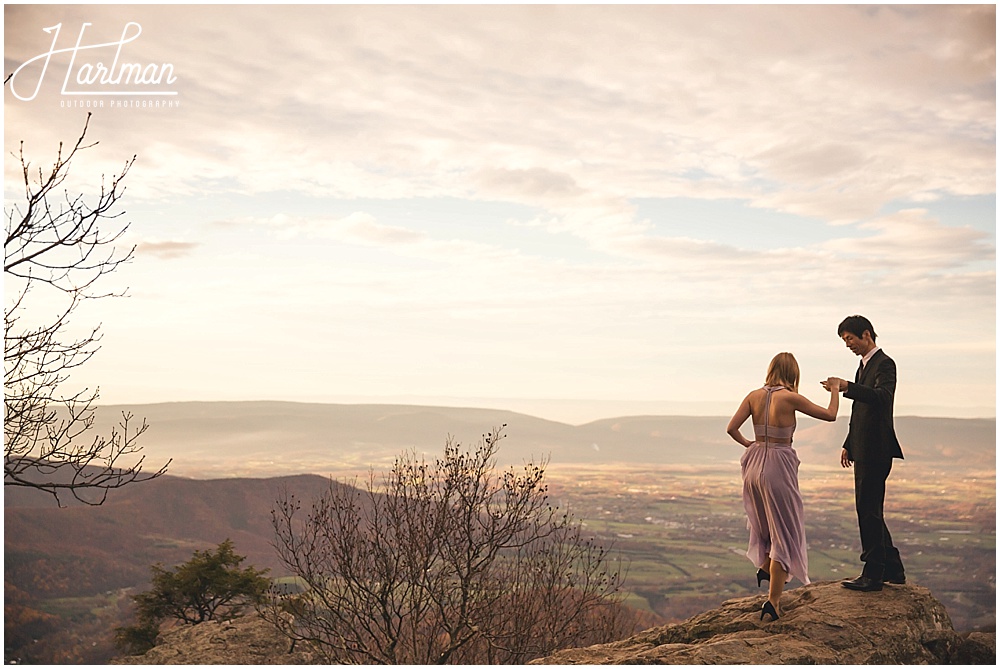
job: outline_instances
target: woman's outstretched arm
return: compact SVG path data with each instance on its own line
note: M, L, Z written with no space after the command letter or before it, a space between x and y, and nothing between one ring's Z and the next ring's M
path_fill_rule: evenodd
M835 421L839 410L839 395L840 397L839 385L833 377L824 382L820 383L831 392L828 407L824 408L812 402L800 394L794 394L794 407L796 410L818 419L830 422Z

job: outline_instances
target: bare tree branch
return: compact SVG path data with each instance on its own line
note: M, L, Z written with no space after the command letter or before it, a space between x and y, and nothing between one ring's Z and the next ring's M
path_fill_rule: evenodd
M125 189L123 182L136 159L134 155L108 183L103 176L96 202L88 202L82 194L59 193L79 152L97 145L85 143L90 114L76 143L64 154L62 143L51 169L33 168L25 155L23 141L15 157L20 162L25 200L5 211L6 227L4 267L7 303L5 307L5 471L4 484L34 488L52 495L61 505L60 493L67 492L86 504L102 504L109 490L163 475L169 462L153 472L143 472L138 438L148 427L144 419L138 426L128 413L108 436L86 437L93 425L95 405L100 389L84 389L67 393L64 386L73 370L88 362L100 348L100 324L75 337L68 335L71 318L85 300L125 294L95 291L96 282L132 259L134 246L124 250L117 245L129 225L106 225L124 214L116 208ZM62 300L54 315L44 315L36 303L50 304L55 300Z

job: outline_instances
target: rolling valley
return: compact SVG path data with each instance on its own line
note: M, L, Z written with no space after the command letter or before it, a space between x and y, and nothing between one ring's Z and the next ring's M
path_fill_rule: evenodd
M573 426L502 411L424 407L324 405L277 403L194 403L105 408L100 419L106 423L125 410L147 418L151 427L143 442L148 463L174 458L167 476L113 492L104 506L56 508L50 499L26 489L5 488L5 656L8 662L104 662L114 654L110 630L127 619L129 595L146 586L151 563L175 564L230 537L248 563L285 575L271 545L270 509L283 490L309 501L328 486L366 480L369 470L384 471L401 451L414 450L433 461L449 436L470 447L493 425L507 424L499 455L500 468L546 457L549 496L604 541L614 544L628 567L629 602L657 622L678 621L729 599L758 592L746 551L747 531L740 498L739 447L724 434L725 419L708 417L626 417ZM888 484L887 521L907 565L909 581L929 588L946 606L958 630L995 628L995 420L899 417L896 423L907 459L896 464ZM854 514L852 477L835 462L847 422L829 424L801 421L796 437L812 580L836 580L857 575L860 546Z

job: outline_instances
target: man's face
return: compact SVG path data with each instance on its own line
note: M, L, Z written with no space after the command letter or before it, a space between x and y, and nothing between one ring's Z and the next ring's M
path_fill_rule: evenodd
M865 330L861 338L849 332L844 332L842 338L846 345L855 355L862 356L866 354L874 347L874 343L871 338L870 332Z

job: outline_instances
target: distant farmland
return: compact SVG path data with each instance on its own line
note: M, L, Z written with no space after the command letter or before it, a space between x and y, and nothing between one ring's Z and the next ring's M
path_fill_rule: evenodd
M687 468L615 466L604 467L554 466L548 470L552 496L586 523L589 529L613 542L630 562L628 583L635 605L648 608L667 619L679 620L735 597L758 593L752 565L746 556L748 533L741 498L741 485L738 468ZM995 627L995 477L949 476L926 469L900 466L889 479L886 510L887 522L906 565L908 581L927 587L945 604L958 630ZM811 580L839 580L860 574L860 543L854 506L852 475L837 468L807 468L799 475L805 506Z

